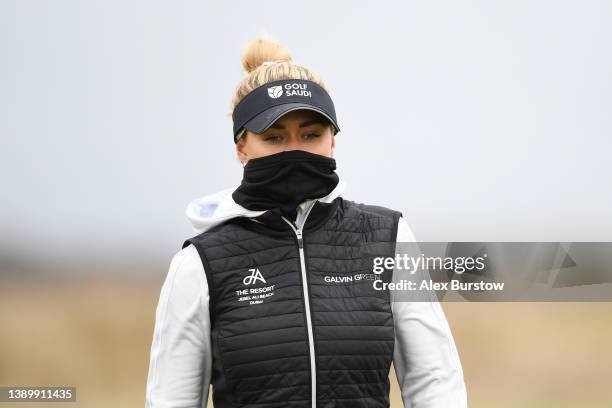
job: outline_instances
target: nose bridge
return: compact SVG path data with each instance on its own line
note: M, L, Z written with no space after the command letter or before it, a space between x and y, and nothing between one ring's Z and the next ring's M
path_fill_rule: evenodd
M296 127L297 128L292 128L290 129L289 140L289 145L292 149L296 149L300 147L301 145L301 140L298 133L299 129Z

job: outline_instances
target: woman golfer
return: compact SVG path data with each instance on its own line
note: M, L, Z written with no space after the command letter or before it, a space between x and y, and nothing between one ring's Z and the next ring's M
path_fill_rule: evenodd
M366 246L415 240L401 213L381 206L358 203L342 198L347 184L337 175L333 154L339 126L327 86L313 71L293 63L285 49L272 41L259 39L247 45L242 62L246 75L238 84L232 103L233 134L237 156L244 167L241 184L190 202L186 213L198 235L185 241L181 250L173 257L158 303L146 394L146 407L205 407L211 383L214 408L366 408L389 407L389 370L393 362L405 407L467 407L462 368L449 326L439 302L389 302L389 290L374 290L374 275L366 254Z

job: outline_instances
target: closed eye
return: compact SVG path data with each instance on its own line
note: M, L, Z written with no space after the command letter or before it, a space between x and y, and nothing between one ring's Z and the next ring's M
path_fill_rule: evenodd
M282 140L282 137L277 135L269 135L271 136L266 136L264 139L264 141L274 143L278 141Z

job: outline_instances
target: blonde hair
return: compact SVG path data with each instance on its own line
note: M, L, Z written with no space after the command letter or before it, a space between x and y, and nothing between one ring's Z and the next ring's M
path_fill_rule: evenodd
M329 93L329 89L325 83L316 73L309 69L300 65L294 64L288 51L283 46L276 42L265 38L257 38L247 44L243 52L241 64L245 74L236 87L233 98L230 104L230 111L227 115L231 116L236 105L248 94L255 89L270 82L287 79L296 79L309 80L315 82ZM237 143L244 143L244 131L238 138Z

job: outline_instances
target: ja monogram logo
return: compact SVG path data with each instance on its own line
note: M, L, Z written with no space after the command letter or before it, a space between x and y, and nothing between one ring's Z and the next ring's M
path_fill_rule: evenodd
M248 271L252 273L251 274L243 279L243 284L245 285L249 285L253 284L258 280L264 283L266 283L265 279L264 278L258 268L252 268Z

